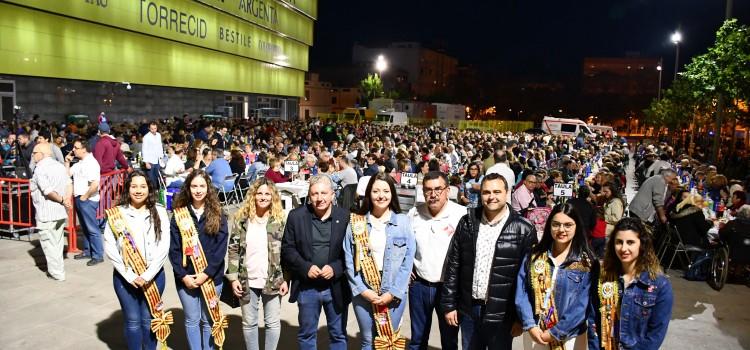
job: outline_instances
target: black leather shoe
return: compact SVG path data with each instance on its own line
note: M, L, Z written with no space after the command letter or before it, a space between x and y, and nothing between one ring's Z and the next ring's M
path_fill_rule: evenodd
M85 265L90 266L94 266L103 262L103 259L92 259Z
M74 256L75 261L76 260L89 259L92 257L89 255L87 255L83 253L81 253Z

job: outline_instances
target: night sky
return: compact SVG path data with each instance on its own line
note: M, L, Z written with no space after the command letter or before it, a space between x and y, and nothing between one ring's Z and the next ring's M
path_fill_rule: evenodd
M473 64L484 76L521 80L563 80L580 78L583 57L621 57L634 53L644 57L662 57L666 73L674 70L674 46L669 40L670 34L679 27L683 35L679 65L689 62L689 57L703 53L714 41L716 31L724 20L725 0L632 0L626 1L594 0L490 1L403 0L359 1L320 0L313 47L310 56L312 69L350 64L352 43L357 42L367 46L385 45L393 41L419 41L430 47L441 49L458 58L461 64ZM743 24L750 22L750 0L734 0L733 14Z

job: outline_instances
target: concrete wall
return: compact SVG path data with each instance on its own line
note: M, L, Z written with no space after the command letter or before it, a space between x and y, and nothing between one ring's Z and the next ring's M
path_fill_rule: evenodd
M195 116L203 114L215 114L215 107L225 105L226 95L249 95L249 109L254 109L259 95L242 93L131 84L131 89L127 89L125 84L119 83L86 81L4 75L0 78L7 80L14 80L16 84L16 103L22 107L23 118L29 119L35 114L39 114L43 120L62 121L67 114L86 114L93 120L103 110L111 121L120 121L162 118L173 116L180 116L185 113ZM296 114L297 110L295 107L289 114Z

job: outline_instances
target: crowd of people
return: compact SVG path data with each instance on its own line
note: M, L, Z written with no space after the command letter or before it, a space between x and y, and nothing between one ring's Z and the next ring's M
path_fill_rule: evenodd
M347 349L347 314L351 303L359 328L362 349L402 349L408 345L400 331L411 327L410 349L426 349L434 312L437 316L442 349L458 349L459 330L463 349L510 348L513 337L524 335L524 348L583 349L658 349L664 339L671 314L673 293L657 256L658 224L673 223L688 242L709 244L709 229L721 223L720 238L730 241L748 232L750 205L745 205L747 180L729 181L713 168L659 143L630 144L610 135L593 138L463 130L436 127L353 125L314 120L305 122L192 120L188 115L138 124L109 122L101 115L98 123L62 125L37 120L0 133L5 140L18 140L18 147L3 147L1 156L21 176L30 177L38 231L52 280L65 280L62 258L64 224L68 209L75 206L84 234L83 253L75 257L94 267L106 258L114 265L113 284L125 317L125 335L129 349L153 348L169 334L163 331L172 318L161 309L167 258L170 262L184 312L189 349L210 349L223 343L226 320L218 306L219 295L235 296L241 309L243 335L248 349L258 349L259 305L264 310L265 349L276 349L281 335L281 298L286 295L299 307L299 348L316 349L319 314L325 312L330 349ZM106 220L96 219L100 176L118 168L130 170L117 206L108 210ZM292 210L283 207L278 183L304 179L308 187L305 203ZM399 190L414 173L419 191L413 207L401 208ZM222 206L222 195L238 186L246 194L232 216ZM639 190L629 203L625 197L626 169L633 160ZM171 215L157 202L159 190L175 188ZM571 198L556 184L570 184L575 192ZM410 325L402 324L408 298ZM297 162L293 172L285 165Z

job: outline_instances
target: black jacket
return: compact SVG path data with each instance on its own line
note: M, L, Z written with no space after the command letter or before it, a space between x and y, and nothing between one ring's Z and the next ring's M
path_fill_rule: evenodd
M322 281L316 280L310 280L307 276L309 270L312 266L313 251L312 238L312 219L314 214L309 204L290 211L288 216L283 238L281 256L282 268L291 274L291 290L289 302L296 302L300 289L301 284L313 285ZM351 299L351 292L346 278L343 246L343 242L351 214L346 210L334 206L331 213L332 227L328 264L334 270L334 276L330 282L330 287L336 311L345 311Z
M712 221L707 221L701 209L692 205L688 204L679 211L671 214L671 221L677 229L684 244L702 247L708 247L708 239L707 232L713 225Z
M532 224L508 207L511 212L496 243L495 253L490 272L484 322L510 324L517 320L515 301L516 280L523 258L537 241L535 228ZM472 288L476 245L479 227L483 211L482 206L469 211L459 222L448 251L444 274L444 283L442 289L441 311L445 313L457 310L465 316L469 315L472 305Z

